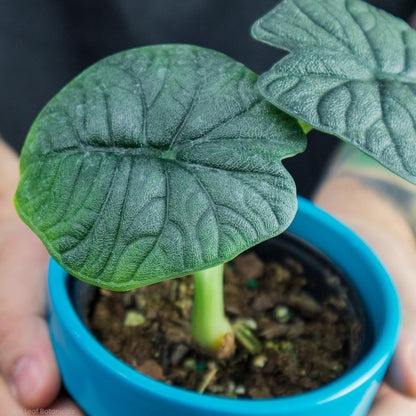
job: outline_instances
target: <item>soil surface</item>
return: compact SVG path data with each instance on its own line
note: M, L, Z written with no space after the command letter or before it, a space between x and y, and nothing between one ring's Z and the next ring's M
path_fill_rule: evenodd
M227 397L266 398L291 395L314 389L335 379L345 372L350 364L350 358L355 355L361 335L361 325L357 319L350 320L345 300L329 295L319 302L306 291L307 277L301 264L289 257L279 263L264 264L254 253L241 255L225 266L225 278L224 287L226 312L233 326L236 338L236 351L233 357L225 360L216 360L198 351L190 337L190 323L192 306L193 282L191 277L176 279L122 293L100 289L90 315L90 329L101 343L114 354L131 366L144 374L170 384L204 393Z

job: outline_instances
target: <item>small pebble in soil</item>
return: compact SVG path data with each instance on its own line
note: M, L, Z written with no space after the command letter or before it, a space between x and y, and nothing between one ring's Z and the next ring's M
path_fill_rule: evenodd
M273 314L274 318L280 323L288 323L293 316L293 314L290 310L286 305L279 305L274 309Z
M236 384L235 385L234 381L231 380L227 383L226 388L227 395L234 397Z
M147 302L145 297L144 295L140 293L136 293L134 296L134 298L135 304L137 309L142 310L146 307Z
M252 361L252 365L255 369L256 368L260 369L264 367L267 361L267 357L265 355L261 354L262 355L255 356Z
M207 389L210 393L215 394L221 394L225 392L225 387L221 385L217 384L211 384L211 385L207 387Z
M277 343L273 341L270 340L265 343L265 348L267 349L271 349L277 351L279 350L279 347Z
M112 295L112 291L105 289L101 288L100 291L101 295L108 297L111 297Z
M180 283L179 287L178 294L179 299L183 299L187 297L188 295L188 289L186 284L184 283Z
M122 300L123 304L126 308L129 308L133 306L134 304L134 295L132 291L129 291L125 293L124 292Z
M191 318L192 308L192 300L190 299L182 299L175 302L175 306L177 306L181 312L182 317L187 318Z
M245 386L240 384L241 385L236 385L234 390L235 394L240 396L246 394L246 390Z
M304 269L301 263L295 259L291 257L287 257L285 260L285 265L293 271L294 273L299 275L303 273L304 271Z
M196 370L197 368L197 363L195 359L190 358L185 360L184 359L183 366L184 368L190 370Z
M129 327L133 327L143 325L146 321L146 319L144 315L134 310L128 310L126 314L124 321L124 326Z
M178 365L189 351L190 349L187 345L183 344L178 344L175 348L171 355L171 364L175 366Z
M287 268L282 266L278 264L270 264L268 268L268 273L273 277L276 282L281 283L289 281L291 278L291 272Z
M279 345L279 349L284 352L291 352L293 349L293 343L290 341L289 341L284 340L280 341L278 345Z
M342 364L338 362L333 362L331 366L331 370L338 374L342 373L342 372L344 369Z
M163 381L164 379L164 375L162 367L155 361L153 360L145 360L141 365L137 366L137 370L146 375L157 380Z
M322 309L321 305L310 295L304 292L294 293L289 296L288 300L291 306L295 308L301 312L303 316L307 317L311 317L316 316L321 313Z

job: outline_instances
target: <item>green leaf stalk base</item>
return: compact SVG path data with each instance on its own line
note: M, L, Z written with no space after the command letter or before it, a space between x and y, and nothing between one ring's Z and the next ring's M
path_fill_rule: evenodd
M69 393L87 414L105 416L126 414L157 415L206 416L210 415L259 416L271 415L280 416L364 416L369 408L385 373L398 339L401 316L397 293L386 271L368 247L352 232L333 218L304 199L299 199L299 210L289 231L312 245L335 263L346 275L362 302L373 337L372 341L360 360L341 377L325 386L310 392L284 398L255 400L249 399L228 399L199 394L165 384L142 375L119 360L98 343L82 322L71 299L71 287L74 279L52 260L49 271L49 285L51 308L49 320L52 341L64 383Z

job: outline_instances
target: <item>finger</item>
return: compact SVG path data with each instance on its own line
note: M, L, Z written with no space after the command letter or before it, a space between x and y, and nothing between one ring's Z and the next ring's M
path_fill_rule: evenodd
M352 178L340 178L328 182L315 197L315 201L337 217L356 232L373 250L380 259L393 279L400 295L403 313L403 328L389 374L391 383L401 392L412 396L416 396L416 323L413 318L416 314L416 303L414 299L416 292L416 281L415 277L416 265L416 245L413 233L409 225L397 209L377 194Z
M416 293L416 281L415 276L416 266L415 255L412 253L411 257L408 257L405 251L401 254L407 257L407 262L396 253L397 260L392 259L389 265L392 271L397 289L401 298L403 319L402 329L397 347L395 352L386 378L391 385L400 392L409 396L416 397L416 322L414 318L416 315L416 306L414 297ZM415 264L408 264L410 262Z
M0 416L22 416L35 413L39 415L39 408L33 413L19 405L15 399L10 395L9 390L4 380L0 376ZM66 396L61 396L52 405L47 408L42 408L44 414L50 414L74 416L81 416L84 414L81 409Z
M407 397L397 392L387 385L383 385L380 390L367 416L408 416L416 414L416 399Z
M7 382L10 392L23 406L33 408L44 407L51 403L58 393L60 386L60 376L54 356L45 319L46 299L46 282L48 255L40 242L29 229L17 219L2 228L0 244L0 370Z
M13 415L19 415L20 410L22 410L14 398L10 395L8 387L4 379L0 376L0 415L3 415L7 416L8 414Z
M379 230L372 229L371 226L361 224L356 226L359 232L362 236L369 244L380 258L393 278L399 294L402 306L403 321L402 328L397 347L393 357L387 377L390 384L400 392L410 396L416 397L416 321L413 316L416 316L416 304L414 298L416 291L416 281L415 276L416 266L415 253L412 247L405 246L390 236L385 234Z
M403 319L402 329L396 350L393 357L387 377L390 384L400 392L410 396L416 397L416 321L413 316L416 316L416 305L414 298L416 291L416 281L415 277L416 265L415 251L412 246L403 244L392 236L368 224L361 221L351 219L349 223L377 254L394 280L396 286L401 300Z
M390 385L407 396L416 397L416 346L415 335L416 325L411 325L415 328L404 327L400 336L399 342L391 363L389 370L387 374L387 379Z

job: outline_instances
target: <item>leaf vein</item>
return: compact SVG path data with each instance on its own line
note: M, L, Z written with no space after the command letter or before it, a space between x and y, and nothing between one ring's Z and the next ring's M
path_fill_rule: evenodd
M230 115L223 120L222 120L217 124L210 128L199 136L193 139L191 139L191 142L202 138L205 137L217 129L221 127L223 127L236 118L240 116L245 113L250 111L258 105L264 102L263 98L259 97L257 100L253 100L247 107L243 108L236 113Z
M217 205L213 199L211 195L205 185L199 177L193 170L185 168L183 165L182 168L192 175L207 197L215 219L215 223L217 227L217 230L219 242L217 246L216 253L217 257L219 255L219 251L221 244L221 236L219 231L219 227L220 221L218 215L217 209Z
M94 231L97 226L99 218L102 218L102 215L107 205L111 195L111 193L115 184L118 171L121 162L121 158L117 160L117 163L112 175L110 184L109 185L105 199L102 204L99 212L96 216L93 223L88 230L84 238L80 239L76 245L72 248L64 251L60 254L65 254L79 246L82 242L89 238ZM83 267L88 259L87 255L80 266L81 269ZM102 266L98 270L98 274L103 270Z
M164 233L167 224L169 220L169 214L170 192L170 185L169 176L166 165L162 163L163 174L165 178L165 210L163 224L160 232L158 236L144 257L142 263L137 267L136 272L138 271L146 259L148 258L160 241Z
M132 163L130 158L128 158L128 169L129 167L126 184L124 189L124 193L122 205L118 219L117 228L115 234L115 238L113 238L112 246L113 244L112 250L109 250L106 262L106 265L108 265L111 255L116 251L117 245L121 238L120 233L121 226L124 219L125 212L127 204L127 196L130 188L132 168Z
M356 26L361 32L365 39L372 54L373 62L380 68L381 64L375 52L372 42L369 37L368 35L358 21L351 11L349 7L351 2L347 0L345 4L346 9L349 13ZM366 61L368 67L368 60L367 62Z

